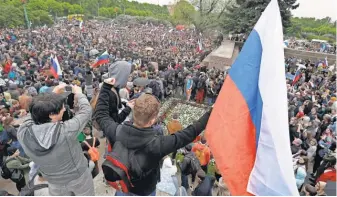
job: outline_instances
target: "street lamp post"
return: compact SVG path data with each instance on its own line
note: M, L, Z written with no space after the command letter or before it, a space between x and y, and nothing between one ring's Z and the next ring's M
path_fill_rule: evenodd
M30 30L31 24L28 17L26 6L27 0L21 0L21 1L23 4L25 19L27 24L28 32L28 41L30 45L31 43L31 28Z
M26 2L27 4L26 0L21 0L21 1L23 4L25 18L28 30L30 33L30 25L31 27L30 22L28 16L26 6Z

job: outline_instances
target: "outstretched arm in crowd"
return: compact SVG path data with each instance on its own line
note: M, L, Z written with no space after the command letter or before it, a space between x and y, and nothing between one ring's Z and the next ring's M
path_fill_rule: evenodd
M211 111L209 111L204 114L200 119L193 124L182 130L171 135L161 137L160 146L160 156L164 156L181 148L187 145L193 141L206 127Z
M115 136L116 129L118 125L109 115L109 107L110 103L109 100L110 100L109 96L111 93L111 89L113 85L107 83L103 83L100 94L99 94L94 114L94 118L104 133L108 138L111 144L115 141Z
M78 133L83 130L86 124L90 119L92 114L92 110L88 100L87 100L86 96L82 93L82 89L81 88L77 86L73 86L73 92L75 95L75 99L77 99L78 107L79 105L79 110L72 119L68 120L64 122L65 126L72 136L77 137Z

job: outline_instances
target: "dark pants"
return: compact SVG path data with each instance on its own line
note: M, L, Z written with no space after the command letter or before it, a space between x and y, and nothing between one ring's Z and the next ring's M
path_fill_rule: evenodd
M181 186L183 186L187 191L189 189L188 176L188 175L181 174ZM195 180L196 175L194 174L192 174L192 184Z
M16 182L16 187L19 192L20 192L23 187L25 187L26 184L25 179L26 178L22 178L20 181Z
M132 193L128 193L126 194L122 192L118 191L117 190L115 196L139 196L137 195ZM153 192L148 196L156 196L156 191L155 191Z
M189 189L188 178L188 176L183 174L181 174L181 186L183 186L187 191Z
M174 151L172 154L172 159L174 159L175 161L176 157L177 151Z
M208 166L209 165L204 165L206 166L201 166L202 170L207 174Z
M195 98L197 90L196 89L192 89L191 94L190 100L195 100Z
M332 166L328 163L329 162L323 161L321 165L317 168L317 171L315 175L315 179L317 182L317 180L324 172L329 166Z
M218 180L222 177L221 174L219 174L215 172L215 177L218 182L220 181Z
M3 163L4 154L1 149L0 154L0 167L1 167Z
M315 157L315 162L313 168L313 173L315 173L321 164L321 161L324 159L317 154Z

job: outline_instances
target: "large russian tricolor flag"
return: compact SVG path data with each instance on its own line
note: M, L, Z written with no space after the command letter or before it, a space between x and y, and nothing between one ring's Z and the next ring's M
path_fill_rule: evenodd
M51 58L51 63L50 70L52 74L54 77L54 78L58 79L60 75L61 77L62 75L62 71L57 58L56 55L54 58L51 54L50 60Z
M272 0L263 13L244 45L240 53L228 74L214 107L206 129L206 137L224 181L226 182L232 195L260 195L264 196L299 195L296 185L289 142L287 96L284 61L283 35L280 12L277 0Z
M96 61L92 66L93 67L97 67L103 64L108 63L109 63L109 53L106 51L98 57Z

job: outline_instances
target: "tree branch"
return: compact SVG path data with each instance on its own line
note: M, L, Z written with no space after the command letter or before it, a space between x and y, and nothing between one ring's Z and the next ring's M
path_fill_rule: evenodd
M213 0L211 4L210 8L206 14L207 15L211 13L214 9L215 8L219 1L220 0Z

